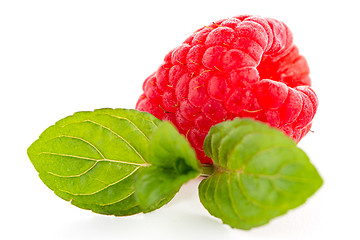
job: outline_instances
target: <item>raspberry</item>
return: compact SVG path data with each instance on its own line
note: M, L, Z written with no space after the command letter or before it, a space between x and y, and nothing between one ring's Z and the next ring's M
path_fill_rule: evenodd
M293 43L292 33L284 23L274 19L249 16L247 15L217 21L196 31L179 46L168 53L159 69L145 80L143 87L144 94L140 96L136 106L137 110L150 112L159 119L171 121L189 141L195 149L199 158L202 163L211 163L210 159L205 156L202 147L204 139L211 126L220 122L238 117L248 117L265 122L274 127L278 128L298 142L309 130L318 105L317 95L310 87L309 68L304 57L300 55L298 49Z

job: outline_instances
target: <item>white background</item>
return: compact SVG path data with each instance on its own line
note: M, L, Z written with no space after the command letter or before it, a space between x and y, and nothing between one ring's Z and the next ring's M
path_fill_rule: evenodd
M360 39L357 1L304 1L257 1L253 0L241 1L200 1L194 0L168 1L98 1L0 0L0 93L1 115L0 134L1 162L0 179L1 188L0 204L1 210L0 239L195 239L273 239L282 240L339 238L348 240L360 239L359 220L360 213L359 98ZM157 69L166 53L179 44L193 31L218 19L235 16L242 14L252 14L276 18L285 22L293 32L295 42L310 64L313 86L321 102L312 129L315 133L309 133L299 145L310 157L325 181L323 187L302 206L272 221L267 225L247 231L233 229L209 215L198 200L197 191L198 179L186 184L172 202L159 210L145 215L141 214L130 217L119 217L103 216L77 208L55 196L39 179L26 154L27 147L36 140L41 132L58 120L77 111L108 107L134 108L144 79Z

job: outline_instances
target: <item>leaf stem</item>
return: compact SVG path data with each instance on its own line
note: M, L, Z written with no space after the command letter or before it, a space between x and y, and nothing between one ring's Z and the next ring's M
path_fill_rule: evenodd
M208 177L212 175L215 169L215 167L211 164L202 164L200 170L200 176L204 177Z

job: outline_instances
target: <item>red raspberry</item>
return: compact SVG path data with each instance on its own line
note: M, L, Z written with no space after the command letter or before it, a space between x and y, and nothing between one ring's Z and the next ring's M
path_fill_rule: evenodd
M297 47L293 43L292 34L287 26L283 23L274 19L249 16L240 16L222 20L213 23L198 30L185 40L183 44L169 52L158 70L145 80L143 87L144 94L139 98L136 106L138 110L150 112L160 119L172 121L180 132L185 135L197 152L198 156L202 163L211 163L210 159L205 156L202 147L204 139L210 127L222 121L238 117L250 117L267 123L282 130L296 141L305 136L309 130L318 105L318 101L315 93L310 87L309 69L305 58L299 54Z

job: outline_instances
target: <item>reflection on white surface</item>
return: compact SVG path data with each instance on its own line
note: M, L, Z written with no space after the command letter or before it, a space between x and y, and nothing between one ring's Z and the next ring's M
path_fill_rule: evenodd
M92 236L117 238L115 237L127 236L131 238L143 237L149 239L156 239L160 237L162 239L184 239L184 237L191 239L197 239L205 236L209 236L221 238L229 235L229 227L221 223L221 221L210 216L202 206L197 195L197 187L200 180L193 180L183 186L181 190L169 204L153 212L146 214L139 214L127 217L118 217L106 216L95 214L91 217L85 220L79 220L75 222L64 224L63 228L67 230L58 234L65 239L74 234L81 236L81 232L87 232L86 234Z

